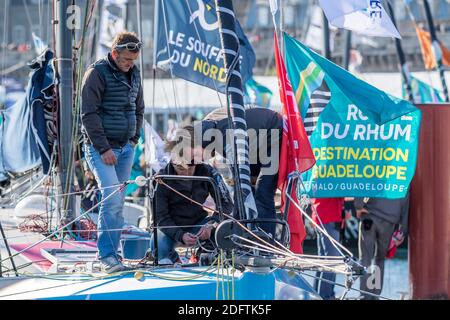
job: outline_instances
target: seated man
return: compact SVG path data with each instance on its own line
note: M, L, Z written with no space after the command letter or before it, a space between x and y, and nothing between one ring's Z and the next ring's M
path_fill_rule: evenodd
M173 247L178 243L190 246L195 245L198 240L208 240L211 236L212 224L217 218L217 213L210 217L204 208L183 197L164 185L161 184L157 186L155 197L156 202L155 211L158 229L157 233L158 261L169 259L174 263L180 259ZM233 208L233 204L227 188L218 172L208 164L200 163L194 163L193 158L194 143L193 126L187 126L178 131L177 135L178 139L167 146L171 153L171 159L168 165L158 173L165 175L196 176L203 176L212 177L217 183L224 213L231 214ZM198 203L203 204L209 195L214 196L213 186L208 182L189 180L165 180L164 182L173 189ZM152 235L151 246L154 253L154 243Z

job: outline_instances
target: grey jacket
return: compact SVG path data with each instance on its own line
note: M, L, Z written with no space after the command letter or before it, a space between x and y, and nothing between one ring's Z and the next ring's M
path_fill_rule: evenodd
M408 232L409 199L409 190L405 198L397 199L373 198L369 198L365 204L364 202L364 198L355 198L355 208L358 210L364 208L371 214L391 223L400 225L400 229L404 234L406 236Z

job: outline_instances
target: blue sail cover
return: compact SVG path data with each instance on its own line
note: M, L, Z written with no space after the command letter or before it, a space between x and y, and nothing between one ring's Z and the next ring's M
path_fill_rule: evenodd
M42 163L44 172L47 173L49 169L51 151L49 146L47 134L49 126L45 116L45 106L53 100L52 91L55 84L55 74L53 66L51 62L53 58L53 53L49 50L42 54L39 58L32 62L30 66L33 70L28 84L25 96L20 99L12 106L2 111L0 126L1 131L0 136L0 182L7 179L7 172L18 173L32 169Z

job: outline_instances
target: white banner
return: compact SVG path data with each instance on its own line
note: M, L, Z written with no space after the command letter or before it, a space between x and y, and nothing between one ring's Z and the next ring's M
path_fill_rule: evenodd
M168 163L170 158L169 154L164 151L164 143L158 134L148 122L144 118L145 132L145 148L144 146L145 160L147 166L151 168L157 172L161 169Z
M102 10L100 24L100 33L96 55L97 59L104 57L110 51L113 39L114 39L115 35L125 30L126 28L125 24L127 0L106 0L102 6Z
M381 0L342 0L338 1L334 0L319 0L321 6L331 24L337 27L351 30L363 35L371 36L392 37L401 38L400 34L392 22L389 16L384 9Z

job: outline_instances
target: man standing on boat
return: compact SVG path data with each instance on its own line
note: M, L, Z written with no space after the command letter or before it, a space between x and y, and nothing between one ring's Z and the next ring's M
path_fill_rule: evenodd
M142 44L135 33L123 32L115 36L112 45L111 52L105 57L99 60L89 67L84 76L82 87L82 104L81 117L85 139L84 150L86 159L102 191L102 199L106 198L116 190L118 185L129 179L134 155L134 148L138 141L143 121L144 105L140 71L134 63L138 57ZM98 219L98 256L104 271L110 273L120 271L124 269L117 252L124 220L123 216L124 192L117 192L101 204Z
M276 219L275 202L275 196L277 185L279 166L279 156L281 148L281 144L283 120L282 115L277 112L270 109L246 105L246 119L249 142L249 148L250 170L252 181L254 185L255 200L258 213L258 218L267 218ZM227 159L227 163L232 163L232 149L230 136L234 131L229 129L227 112L226 108L219 108L208 114L200 124L196 124L196 132L201 130L203 147L209 149L208 145L223 146L222 150L216 149L214 150ZM261 224L261 229L275 237L275 224L271 223ZM212 129L211 133L215 136L219 135L222 140L218 145L216 139L211 140L207 137L208 131ZM214 130L216 130L218 134L214 135Z

